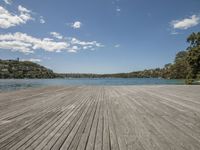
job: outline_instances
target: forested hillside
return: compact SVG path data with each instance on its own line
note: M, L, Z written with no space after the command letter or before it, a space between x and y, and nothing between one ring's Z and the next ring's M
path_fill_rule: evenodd
M35 63L26 61L23 62L15 60L0 60L0 78L57 78L111 78L109 77L116 78L154 78L177 79L186 79L186 83L190 84L191 83L195 80L199 80L200 78L200 32L196 33L192 33L187 39L187 41L189 45L187 49L179 52L177 53L173 62L165 65L163 68L150 69L141 71L136 71L128 73L105 74L93 74L71 73L64 73L60 74L58 73L54 73L53 71L46 68Z
M190 84L191 83L195 80L199 80L200 78L200 32L196 33L192 33L187 39L187 41L189 45L187 49L177 53L173 62L171 63L166 64L163 68L149 69L141 71L136 71L128 73L105 74L60 74L57 76L63 77L67 77L78 78L85 77L94 78L99 77L104 78L108 77L121 78L155 78L176 79L186 79L186 83Z
M9 60L8 60L0 60L0 78L54 78L55 76L55 75L52 70L46 68L36 63L35 63L28 61Z

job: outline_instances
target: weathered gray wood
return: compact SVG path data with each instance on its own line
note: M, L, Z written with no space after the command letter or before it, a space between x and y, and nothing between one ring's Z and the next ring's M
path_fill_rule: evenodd
M59 149L68 150L89 150L93 149L98 150L152 150L165 150L169 149L178 150L200 150L200 86L170 85L159 85L157 86L80 86L58 87L53 87L30 89L22 90L11 92L0 93L0 149L5 150L19 150L34 149L38 150L43 149L49 150L50 149L55 150Z
M93 109L92 108L92 107L96 108L97 103L95 99L94 102L90 105L87 106L85 110L84 110L82 114L80 114L80 118L79 119L74 126L70 133L65 140L60 148L62 150L71 149L69 148L72 142L72 141L77 134L77 132L80 128L81 124L86 117L87 119L87 115L91 113ZM92 98L91 101L93 101ZM80 131L82 131L81 129Z
M79 101L80 96L74 96L73 98L69 100L71 102L66 104L68 105L62 105L62 111L61 115L56 118L52 118L52 120L39 131L37 133L33 132L34 136L33 138L27 138L30 140L24 144L20 149L26 149L32 142L31 147L36 148L34 147L39 147L46 146L46 145L50 139L54 137L58 131L66 122L67 121L69 121L70 116L75 113L76 113L77 109L79 109L82 105L82 101ZM66 99L68 98L67 96ZM75 94L74 92L73 94Z
M86 125L81 135L79 136L81 136L80 139L79 144L77 148L77 150L81 150L86 148L90 133L91 129L95 114L96 111L95 108L94 108L90 115ZM94 96L93 94L93 98L94 100Z

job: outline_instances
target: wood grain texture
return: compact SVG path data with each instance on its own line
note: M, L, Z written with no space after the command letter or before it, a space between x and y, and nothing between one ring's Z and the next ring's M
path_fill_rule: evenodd
M127 150L200 150L200 86L168 85L159 85L157 86L80 86L58 87L52 87L32 89L22 90L12 92L0 93L0 149L3 150L59 150Z

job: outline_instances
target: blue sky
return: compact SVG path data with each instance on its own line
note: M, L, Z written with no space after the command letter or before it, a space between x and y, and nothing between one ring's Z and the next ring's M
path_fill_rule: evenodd
M18 57L22 60L27 60L34 61L58 72L91 73L106 73L127 72L153 68L161 67L168 63L173 62L176 53L187 48L186 38L190 33L200 31L200 0L153 0L151 1L145 0L58 0L54 1L50 0L0 0L0 59L14 59Z

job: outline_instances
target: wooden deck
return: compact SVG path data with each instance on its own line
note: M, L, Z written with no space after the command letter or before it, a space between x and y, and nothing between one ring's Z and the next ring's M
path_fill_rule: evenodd
M162 150L200 150L200 86L78 86L74 87L54 87L31 89L5 93L0 93L0 149L3 150L22 150L33 149L37 150L44 149L48 150L50 149L55 150L59 149L64 150L72 150L76 149L81 150Z

